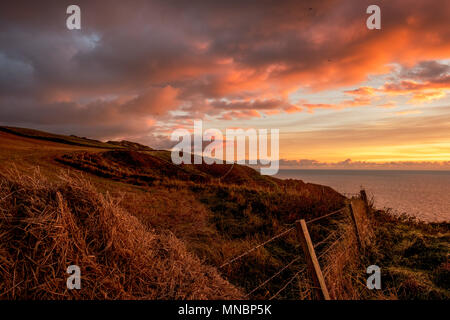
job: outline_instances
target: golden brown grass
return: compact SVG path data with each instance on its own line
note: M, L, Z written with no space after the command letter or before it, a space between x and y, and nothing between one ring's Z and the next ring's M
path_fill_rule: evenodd
M0 299L214 299L242 298L240 291L219 276L215 269L201 264L199 260L187 251L183 244L171 233L157 233L147 228L120 206L120 198L100 194L84 177L62 174L58 183L51 183L37 171L32 175L24 175L15 169L0 175ZM82 290L67 290L66 285L66 267L75 264L81 267Z
M345 198L327 187L294 180L282 180L261 176L250 168L236 166L225 179L218 179L228 166L174 166L167 151L136 152L131 150L106 151L88 146L78 146L17 136L0 131L0 299L209 299L244 298L242 291L249 292L302 253L294 233L286 235L219 270L205 265L218 266L284 230L297 219L311 219L341 208ZM358 252L351 220L334 216L308 226L314 244L322 243L316 250L331 296L336 299L441 299L448 296L448 225L416 224L378 211L360 224L365 240L370 239L364 252ZM305 265L301 258L275 279L250 295L254 299L267 299L275 293ZM308 273L303 271L277 298L282 299L312 299L313 290ZM383 271L382 291L367 291L365 268L371 264L378 264ZM82 272L82 290L66 290L66 267L71 264L80 265ZM325 240L334 233L345 236L336 245L326 252L338 236ZM218 271L231 282L242 289L238 290L219 275ZM69 168L72 173L58 174L61 168ZM18 170L9 170L12 162L16 162ZM38 164L42 173L33 171ZM83 170L82 176L72 174Z

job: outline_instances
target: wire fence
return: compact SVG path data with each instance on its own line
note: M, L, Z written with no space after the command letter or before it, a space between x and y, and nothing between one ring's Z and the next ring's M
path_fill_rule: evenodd
M336 214L341 213L345 210L345 207L344 207L340 209L335 211L319 217L306 221L307 224L310 224L314 222L322 220L328 217Z
M339 233L336 231L331 233L328 236L322 240L314 245L314 247L315 249L322 245L326 243L331 239L337 235L335 234Z
M291 266L292 264L301 259L301 256L297 256L299 257L294 258L291 262L286 265L281 269L269 278L252 290L247 294L247 298L259 289L263 287L268 283L279 275L285 270Z
M301 268L299 271L295 273L293 277L291 277L289 281L285 283L285 285L274 294L269 300L273 300L275 298L288 287L289 284L293 282L298 275L305 271L306 267Z
M295 225L258 244L239 255L222 264L219 268L222 268L244 257L258 249L288 234L292 231L297 229ZM251 290L246 295L247 298L251 297L253 294L279 276L286 270L302 259L301 254L293 259L268 278ZM306 266L304 266L294 274L269 300L271 300L279 296L302 272L306 270ZM346 212L346 207L337 210L315 218L306 221L306 224L311 224L341 213ZM341 241L345 235L345 233L332 242L316 259L321 259ZM336 231L331 233L322 240L314 245L315 248L327 243L332 239L335 238L338 232Z
M346 234L343 234L323 251L323 252L316 258L320 260L323 257L329 252L343 239Z
M296 229L295 227L292 227L278 234L262 243L261 243L254 247L250 249L238 256L221 265L219 268L222 268L232 263L237 260L241 259L242 258L261 247L262 247L278 238L279 238L292 231Z

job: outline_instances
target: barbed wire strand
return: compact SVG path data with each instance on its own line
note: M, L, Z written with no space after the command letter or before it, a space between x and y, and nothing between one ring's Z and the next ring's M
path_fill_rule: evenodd
M267 284L269 282L279 275L290 266L301 258L301 256L299 256L286 265L276 273L266 280L259 285L251 291L246 295L248 297L256 291Z
M321 245L325 243L333 237L339 232L335 231L331 233L329 234L331 235L329 235L324 239L314 245L314 248L316 248Z
M334 265L330 264L325 268L323 270L323 275L324 277L328 277L329 273L330 273L333 266ZM334 258L334 260L338 260L347 252L343 251Z
M338 213L342 212L345 208L346 207L344 207L340 209L335 211L319 217L306 221L306 224L309 224L323 219Z
M254 247L239 255L225 263L220 266L219 265L219 269L224 267L245 256L257 249L278 238L281 237L287 233L297 228L294 226L277 235ZM319 217L306 221L307 224L315 222L333 215L342 212L345 208L344 206L343 208Z
M342 235L336 240L323 252L317 257L318 261L320 259L327 253L337 244L339 243L341 239L346 235L344 234Z
M221 265L219 268L219 269L224 267L224 266L228 265L237 260L247 255L257 249L271 242L276 239L281 237L286 234L295 229L295 227L292 227L271 238L265 241L250 249L238 256Z
M301 269L296 273L294 275L279 291L272 296L269 300L273 300L276 297L291 283L292 283L297 276L307 268L305 267L304 267Z

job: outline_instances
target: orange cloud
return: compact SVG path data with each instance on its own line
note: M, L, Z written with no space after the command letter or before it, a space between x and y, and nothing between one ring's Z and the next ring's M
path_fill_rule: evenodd
M418 110L408 110L406 111L401 111L394 113L397 115L403 115L418 114L422 113L422 111Z
M289 0L280 2L268 1L138 1L132 6L119 2L106 7L95 1L80 0L79 5L90 15L89 22L82 32L69 34L53 18L66 10L63 2L44 0L31 4L19 0L1 2L0 65L0 119L5 123L26 124L63 130L70 127L79 134L94 133L93 137L131 134L148 134L151 119L156 121L153 130L164 130L180 121L208 116L227 120L253 118L280 113L293 113L320 108L337 109L370 105L380 96L410 95L411 103L443 98L450 82L447 67L436 61L450 58L450 30L448 26L450 4L449 0L435 0L432 5L426 0L382 1L382 30L368 30L365 25L366 9L373 1L362 0L339 3L333 0L310 2ZM336 103L291 103L289 97L298 90L319 95L331 89L360 85L374 76L393 74L395 79L377 89L365 86L343 92L343 101ZM402 74L395 74L391 64L403 65ZM353 99L344 98L351 94Z
M388 101L388 102L381 104L377 105L378 107L387 108L394 108L398 105L396 103L392 101Z
M420 82L409 80L404 80L399 83L389 83L385 84L381 90L383 92L395 95L396 94L401 94L414 92L428 90L445 90L450 89L450 76L449 76L442 79L436 80L432 82L431 81L425 82Z
M371 96L375 95L376 91L377 90L371 87L360 87L360 88L352 90L346 91L343 92L345 93L354 95Z
M401 67L401 71L394 75L399 79L393 82L386 83L380 88L367 87L362 87L352 90L344 91L344 93L350 94L362 97L371 97L375 95L380 96L412 96L408 103L423 103L444 98L446 95L446 91L450 89L450 65L443 63L439 63L435 61L423 61L410 68ZM379 105L382 107L393 107L392 101L391 103ZM402 77L408 79L401 79Z
M419 92L415 93L414 94L412 98L409 102L412 103L422 103L440 99L444 98L447 94L443 91L427 91L423 92Z
M346 100L336 104L332 104L320 103L316 104L306 103L302 105L307 108L310 112L314 110L315 109L338 109L336 110L347 108L365 106L371 105L372 101L370 98L363 97L359 97L351 100Z
M243 111L233 111L224 113L221 118L223 120L243 119L258 118L262 117L261 116L261 115L258 111L254 110L247 110Z

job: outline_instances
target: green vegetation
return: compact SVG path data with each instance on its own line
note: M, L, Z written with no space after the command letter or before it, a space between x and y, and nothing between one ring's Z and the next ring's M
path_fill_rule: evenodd
M376 230L376 246L367 254L367 259L384 268L382 280L386 290L390 290L398 299L450 299L450 264L448 260L450 239L450 223L424 223L407 216L401 216L397 217L385 211L375 211L374 216L374 230Z

